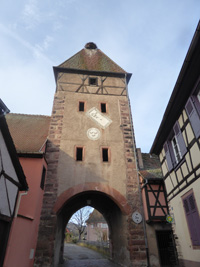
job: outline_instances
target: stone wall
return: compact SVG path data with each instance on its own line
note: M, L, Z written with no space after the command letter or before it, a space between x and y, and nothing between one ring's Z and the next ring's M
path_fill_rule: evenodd
M141 213L142 206L139 189L137 163L135 149L135 140L134 133L132 125L132 120L130 110L129 102L128 101L120 101L121 121L121 127L123 132L124 138L124 143L127 172L127 179L126 183L127 187L127 199L128 203L132 208L132 212L137 211ZM130 259L134 266L146 266L146 257L145 244L144 231L142 223L138 224L135 224L132 219L132 213L130 213L128 217L128 229L127 233L128 233L127 237L128 241L128 249L130 252Z
M37 246L35 257L35 261L34 266L51 266L53 257L54 249L54 243L56 226L57 215L53 212L53 208L57 199L57 189L58 185L57 178L57 169L59 157L60 147L60 143L62 130L63 120L63 115L65 98L63 94L59 94L59 97L56 93L54 100L53 111L49 130L49 134L46 153L46 158L48 165L47 175L45 185L45 190L41 215Z

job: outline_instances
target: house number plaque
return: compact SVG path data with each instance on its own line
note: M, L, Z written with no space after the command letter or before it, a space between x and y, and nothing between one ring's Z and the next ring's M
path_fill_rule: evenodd
M137 211L133 213L132 216L133 221L137 224L138 224L142 222L142 215L138 212Z

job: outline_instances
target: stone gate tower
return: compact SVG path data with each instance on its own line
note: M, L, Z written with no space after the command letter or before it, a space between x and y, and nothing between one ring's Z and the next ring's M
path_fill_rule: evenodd
M109 225L111 256L113 260L125 266L146 266L146 259L144 233L142 223L138 224L133 222L132 215L134 211L140 211L141 204L140 200L133 128L132 127L131 114L127 90L127 85L131 76L109 58L92 43L88 43L82 50L54 69L56 84L56 90L48 138L47 157L48 167L38 241L35 262L35 266L57 266L62 256L63 238L66 224L75 211L83 207L89 205L101 212Z

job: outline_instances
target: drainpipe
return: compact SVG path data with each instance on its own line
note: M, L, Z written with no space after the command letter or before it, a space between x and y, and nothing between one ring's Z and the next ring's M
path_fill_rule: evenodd
M127 94L128 101L129 105L129 115L131 122L131 133L134 144L133 145L133 150L136 163L136 168L138 184L139 194L141 207L140 205L140 211L142 215L142 221L144 233L145 242L145 246L147 259L147 267L151 266L150 265L149 258L149 252L147 239L146 224L145 226L144 215L142 205L142 199L140 183L138 172L138 165L136 151L136 144L133 132L133 125L131 111L130 101L129 96L127 82L126 77L127 79L127 74L125 74L125 83Z

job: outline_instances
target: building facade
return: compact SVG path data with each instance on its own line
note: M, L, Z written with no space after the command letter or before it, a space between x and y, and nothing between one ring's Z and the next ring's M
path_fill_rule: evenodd
M159 267L160 266L178 266L178 261L176 247L172 229L171 224L167 219L169 214L169 210L167 200L166 190L162 173L159 158L158 156L140 152L140 149L137 149L140 182L141 188L141 192L143 204L143 216L145 224L147 240L147 246L146 246L148 258L148 262L149 266Z
M87 226L86 227L86 233L87 231L86 239L87 241L102 242L107 242L109 239L109 231L108 226L105 219L104 218L101 213L94 209L94 210L90 215L87 221L86 222Z
M180 265L187 266L200 266L200 218L199 214L200 210L200 23L199 23L184 62L164 115L164 116L150 152L159 155L167 192L167 196L171 215L174 221L172 224L179 258Z

